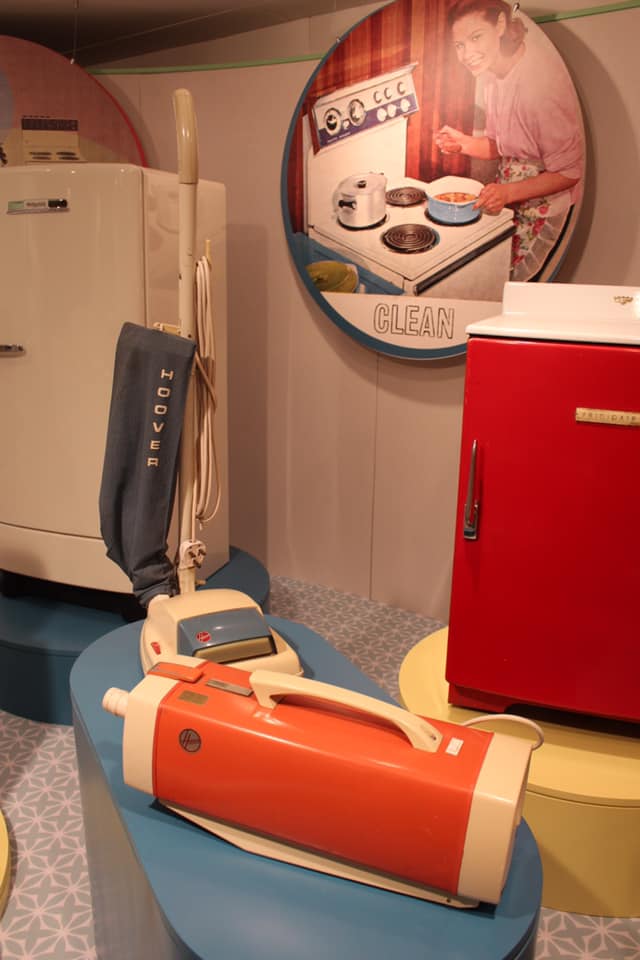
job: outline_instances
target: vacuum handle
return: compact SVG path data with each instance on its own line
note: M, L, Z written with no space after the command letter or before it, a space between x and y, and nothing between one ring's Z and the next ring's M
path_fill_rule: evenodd
M255 670L250 675L250 684L260 705L266 708L276 707L276 697L287 695L295 695L313 698L329 703L348 707L390 722L404 733L414 748L430 752L436 752L442 739L442 734L426 720L402 708L360 693L326 683L292 675L264 670Z
M173 100L176 128L178 155L178 179L181 184L198 184L198 147L196 117L191 91L181 88L174 91Z

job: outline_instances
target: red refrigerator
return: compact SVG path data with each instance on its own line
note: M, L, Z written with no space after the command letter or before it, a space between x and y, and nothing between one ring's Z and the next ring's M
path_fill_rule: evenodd
M469 326L458 502L446 673L452 704L499 711L511 704L524 703L633 721L640 721L640 303L640 289L577 285L508 283L501 316Z

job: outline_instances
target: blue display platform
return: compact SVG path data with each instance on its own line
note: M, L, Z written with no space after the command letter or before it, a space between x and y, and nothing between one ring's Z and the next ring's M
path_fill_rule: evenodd
M126 618L116 610L100 609L99 604L108 604L111 596L115 605L118 596L49 584L44 595L35 588L33 593L25 592L17 596L0 596L0 709L16 715L43 722L71 725L72 717L69 690L70 671L79 654L98 638L124 624ZM232 547L229 562L209 578L204 588L233 588L245 592L264 608L269 595L269 577L264 567L249 554ZM64 598L76 595L81 602L69 602ZM59 597L54 596L59 587Z
M129 624L97 640L76 659L70 681L93 905L97 955L102 960L255 960L259 957L276 960L390 960L533 960L542 884L541 864L534 838L524 821L518 829L512 864L502 900L497 907L457 910L339 879L246 853L165 810L151 797L123 785L120 747L124 721L101 710L102 695L110 685L130 690L142 677L138 656L140 624ZM307 676L334 683L387 700L391 699L318 635L300 625L269 616L269 621L299 653ZM345 796L345 804L361 800Z

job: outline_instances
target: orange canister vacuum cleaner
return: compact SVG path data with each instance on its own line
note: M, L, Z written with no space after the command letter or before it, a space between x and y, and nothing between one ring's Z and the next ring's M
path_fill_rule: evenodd
M516 828L521 818L532 741L442 721L431 721L380 700L308 678L259 669L252 672L210 662L193 665L160 661L131 692L110 688L103 698L103 708L124 718L123 771L125 783L157 797L164 805L243 849L372 885L461 907L498 902L508 873Z

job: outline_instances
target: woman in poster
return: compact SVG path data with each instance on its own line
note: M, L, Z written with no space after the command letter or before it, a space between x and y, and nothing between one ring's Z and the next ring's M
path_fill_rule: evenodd
M455 0L447 16L458 60L475 76L483 75L486 118L484 136L474 136L444 125L435 140L444 153L462 153L473 158L499 161L496 181L485 185L479 196L477 207L490 214L500 212L506 204L514 209L516 229L513 244L511 280L538 280L558 248L572 210L580 196L584 166L584 139L580 112L572 82L561 58L546 38L535 40L522 17L512 15L511 7L503 0Z

